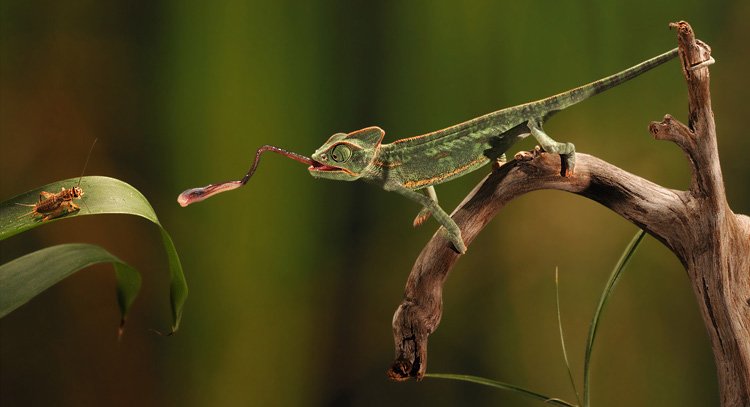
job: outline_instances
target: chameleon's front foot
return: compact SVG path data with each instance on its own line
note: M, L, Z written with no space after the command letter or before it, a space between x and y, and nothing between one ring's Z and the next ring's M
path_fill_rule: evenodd
M541 122L534 120L529 120L527 124L532 136L537 140L545 152L556 154L560 154L563 160L563 171L565 176L572 176L575 166L575 146L569 142L556 142L541 129Z
M430 212L435 218L444 228L447 233L447 238L452 242L455 249L459 254L464 254L467 249L461 236L461 230L452 218L441 208L437 202L437 197L432 187L427 187L428 196L407 188L400 184L396 183L385 183L384 189L397 192L421 204L424 208L419 214L414 223L416 227Z
M452 242L455 250L460 254L466 254L467 248L462 238L460 229L456 226L456 230L447 230L448 235L448 239Z

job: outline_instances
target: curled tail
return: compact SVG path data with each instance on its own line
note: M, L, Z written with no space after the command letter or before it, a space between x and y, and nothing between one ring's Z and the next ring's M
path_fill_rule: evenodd
M542 119L545 119L553 114L570 106L578 103L590 97L603 92L638 76L643 73L668 61L678 56L678 49L676 48L617 73L559 94L535 102L529 103L541 111L545 113Z

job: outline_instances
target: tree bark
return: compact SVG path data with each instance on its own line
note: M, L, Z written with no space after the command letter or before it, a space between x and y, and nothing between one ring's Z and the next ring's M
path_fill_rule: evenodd
M646 231L664 244L677 255L687 271L711 341L717 370L722 406L750 406L750 217L732 213L726 199L717 147L716 131L711 106L709 86L710 47L696 38L688 22L669 24L677 29L681 63L689 92L689 121L687 126L667 115L661 122L652 122L648 129L656 139L672 141L684 151L691 165L692 177L690 187L687 191L670 190L589 155L578 153L575 175L562 177L560 157L536 150L517 154L516 158L492 172L469 194L452 215L462 231L465 242L469 244L506 203L526 193L541 189L553 189L571 192L599 202ZM393 324L396 358L387 375L394 380L421 379L426 372L427 338L439 325L442 311L442 287L450 270L460 256L451 249L450 243L439 230L418 256L407 282L404 298L394 315Z

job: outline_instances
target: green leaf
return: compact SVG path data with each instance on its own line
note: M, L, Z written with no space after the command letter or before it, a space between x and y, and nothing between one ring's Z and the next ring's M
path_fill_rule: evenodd
M469 382L488 386L517 393L524 396L542 401L548 404L560 406L575 407L575 405L558 398L553 398L513 385L480 377L468 375L434 373L433 373L428 373L424 377L443 379L449 379Z
M36 203L42 191L57 193L63 188L72 188L78 184L78 177L52 183L19 195L0 203L0 240L39 226L71 217L96 214L128 214L143 217L160 226L158 219L151 206L144 196L137 190L125 182L109 177L95 176L81 177L80 187L84 190L84 195L81 199L73 201L82 209L63 216L46 221L42 221L37 217L30 216L31 208L20 204L28 205Z
M645 231L639 230L628 245L613 270L603 292L591 323L585 350L584 371L584 381L583 388L584 398L583 403L584 407L588 407L590 402L590 389L589 385L590 367L592 351L597 331L602 313L612 293L615 286L619 280L622 272L632 257L640 243L645 235Z
M555 283L556 305L558 324L560 338L564 360L567 370L569 379L572 387L575 393L577 402L581 405L580 397L572 372L567 353L561 316L560 304L559 287L558 269L556 266L555 273Z
M0 240L33 228L61 220L78 216L101 214L128 214L142 217L159 226L164 247L168 257L170 274L170 295L172 311L172 334L179 328L183 307L188 291L181 264L175 248L170 236L162 226L148 201L140 192L125 182L110 177L89 176L80 178L80 185L84 192L82 198L74 201L81 209L43 222L40 216L32 216L31 207L18 205L32 205L38 201L40 192L44 191L52 193L60 192L61 188L72 188L78 184L79 178L74 178L52 183L9 199L0 204Z
M77 243L59 245L43 249L18 258L0 266L0 318L8 314L48 288L74 273L95 264L102 263L112 263L115 270L117 282L117 298L121 316L120 330L122 330L127 314L140 288L141 282L140 274L129 265L99 246L88 244Z

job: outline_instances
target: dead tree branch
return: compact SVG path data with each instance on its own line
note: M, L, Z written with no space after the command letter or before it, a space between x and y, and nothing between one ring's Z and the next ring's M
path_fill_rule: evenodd
M718 153L716 132L710 98L708 61L712 61L709 47L695 37L689 23L680 22L669 25L677 30L681 62L689 93L689 121L687 126L667 115L662 121L650 123L649 130L656 139L672 141L684 151L691 165L692 180L688 191L667 189L587 154L577 154L576 175L561 178L560 157L537 151L521 154L489 175L469 194L452 215L462 231L465 242L469 244L505 204L526 193L542 189L563 190L586 197L602 204L646 231L664 244L678 256L687 271L711 341L718 375L722 406L750 406L750 218L732 213L726 200ZM438 231L424 248L415 263L407 282L403 301L395 312L393 323L396 359L387 375L396 381L412 377L422 378L426 370L428 336L438 327L442 311L442 288L449 272L459 257L450 247L450 243Z

